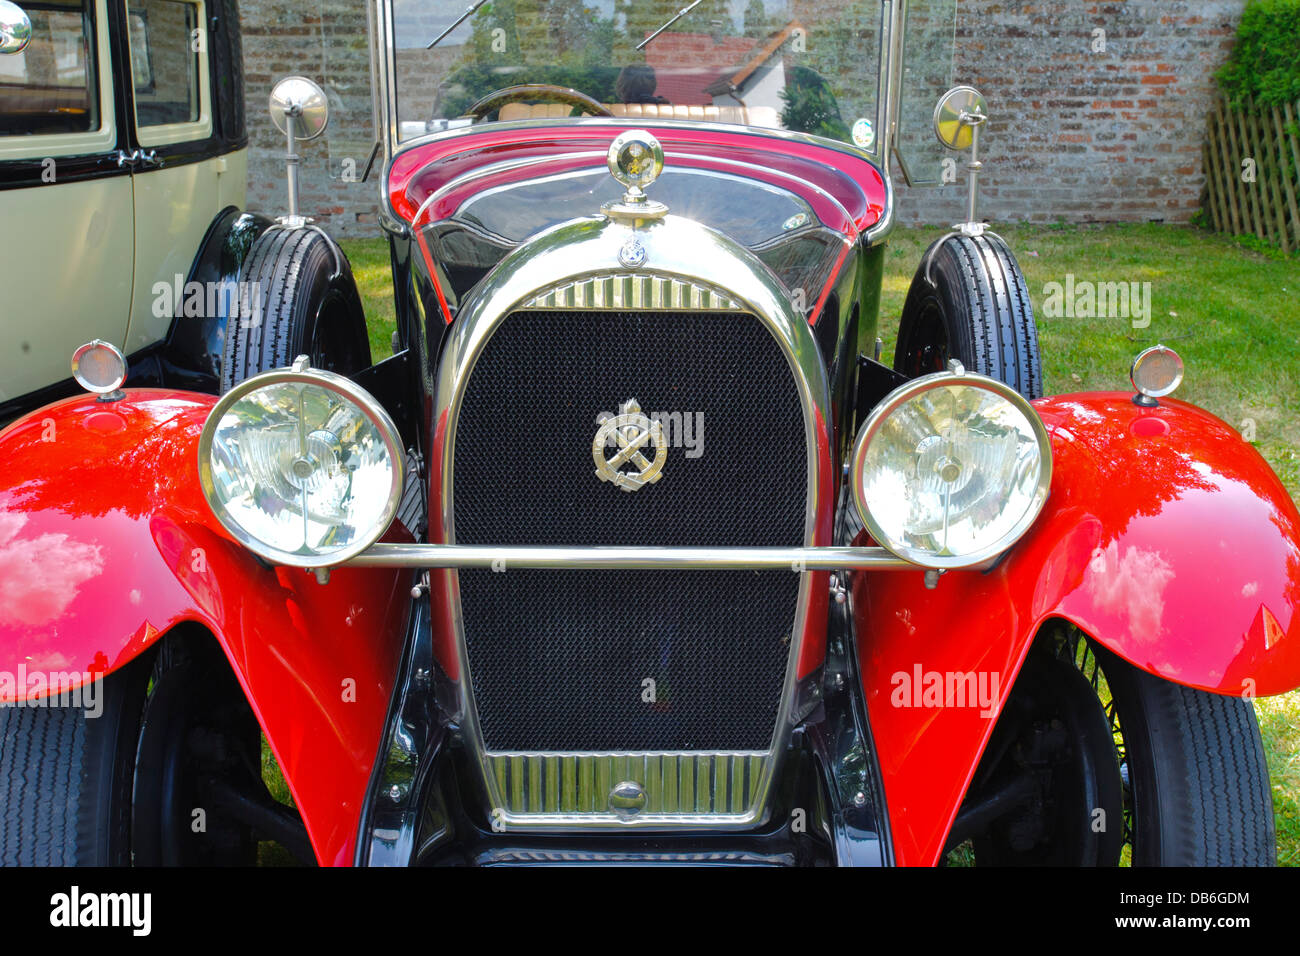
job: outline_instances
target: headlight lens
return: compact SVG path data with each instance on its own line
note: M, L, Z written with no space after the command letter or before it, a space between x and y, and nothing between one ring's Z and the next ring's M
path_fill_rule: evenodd
M1050 442L1045 427L1028 401L1006 385L983 376L946 372L919 378L897 389L876 408L863 426L854 449L852 477L856 503L867 530L877 542L900 557L926 567L944 569L977 565L1005 551L1032 525L1046 500L1051 476Z
M273 564L322 568L343 561L368 547L387 529L396 511L401 492L400 445L394 425L381 406L350 380L329 372L307 369L302 359L292 370L276 370L250 379L225 395L209 415L199 445L201 487L215 515L237 540Z

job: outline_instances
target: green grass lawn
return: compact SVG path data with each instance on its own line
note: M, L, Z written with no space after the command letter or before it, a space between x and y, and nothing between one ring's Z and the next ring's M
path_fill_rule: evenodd
M392 338L396 325L389 245L386 239L353 239L340 242L347 255L365 308L373 362L379 362L393 354Z
M1300 491L1300 257L1260 249L1193 228L1156 225L997 227L1015 252L1026 277L1038 322L1048 393L1129 388L1130 361L1142 348L1161 342L1178 350L1186 365L1186 378L1177 396L1204 407L1247 434L1296 498ZM1280 864L1300 865L1300 692L1256 702L1273 784ZM1130 319L1054 318L1044 314L1045 285L1073 275L1076 281L1151 283L1150 326L1136 329ZM388 250L385 240L351 240L341 243L352 262L370 323L374 360L390 355L394 320ZM880 326L885 362L891 361L899 314L911 279L927 245L943 232L938 229L901 229L889 239Z

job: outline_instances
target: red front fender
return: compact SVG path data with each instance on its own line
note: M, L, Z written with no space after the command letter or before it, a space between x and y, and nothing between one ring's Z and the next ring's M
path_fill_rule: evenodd
M1194 406L1167 399L1156 409L1139 408L1124 393L1057 396L1034 403L1052 435L1055 470L1049 502L1032 530L991 573L953 572L927 591L920 572L858 573L853 590L859 661L899 863L934 865L973 773L1034 636L1049 617L1069 620L1132 664L1172 681L1225 694L1270 695L1300 686L1300 513L1266 462L1226 424ZM930 676L975 673L975 698L962 706L935 706L919 686Z
M308 572L266 568L221 529L203 499L197 476L197 440L214 398L176 391L136 390L112 404L81 396L39 410L0 432L0 669L0 700L43 695L42 687L14 686L14 675L65 674L73 687L83 673L108 674L132 660L177 623L194 620L209 629L220 642L278 760L321 863L350 863L364 795L385 718L409 603L401 572L340 570L322 587Z

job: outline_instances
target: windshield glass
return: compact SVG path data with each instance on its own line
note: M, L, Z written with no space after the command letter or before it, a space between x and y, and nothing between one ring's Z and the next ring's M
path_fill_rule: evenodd
M597 106L617 116L641 116L730 123L814 133L872 150L876 140L881 0L489 0L392 0L396 55L397 112L400 139L468 124L471 111L488 121L579 116ZM491 93L520 85L545 85L553 89L535 89L484 103ZM567 94L570 89L584 95L584 101Z

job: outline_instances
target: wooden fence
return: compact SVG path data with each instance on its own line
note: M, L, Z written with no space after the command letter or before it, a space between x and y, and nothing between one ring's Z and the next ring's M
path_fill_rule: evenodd
M1220 100L1210 115L1205 150L1206 189L1205 212L1214 230L1235 235L1252 234L1289 252L1300 248L1300 213L1296 196L1300 195L1300 135L1297 131L1300 103L1280 106L1235 108Z

